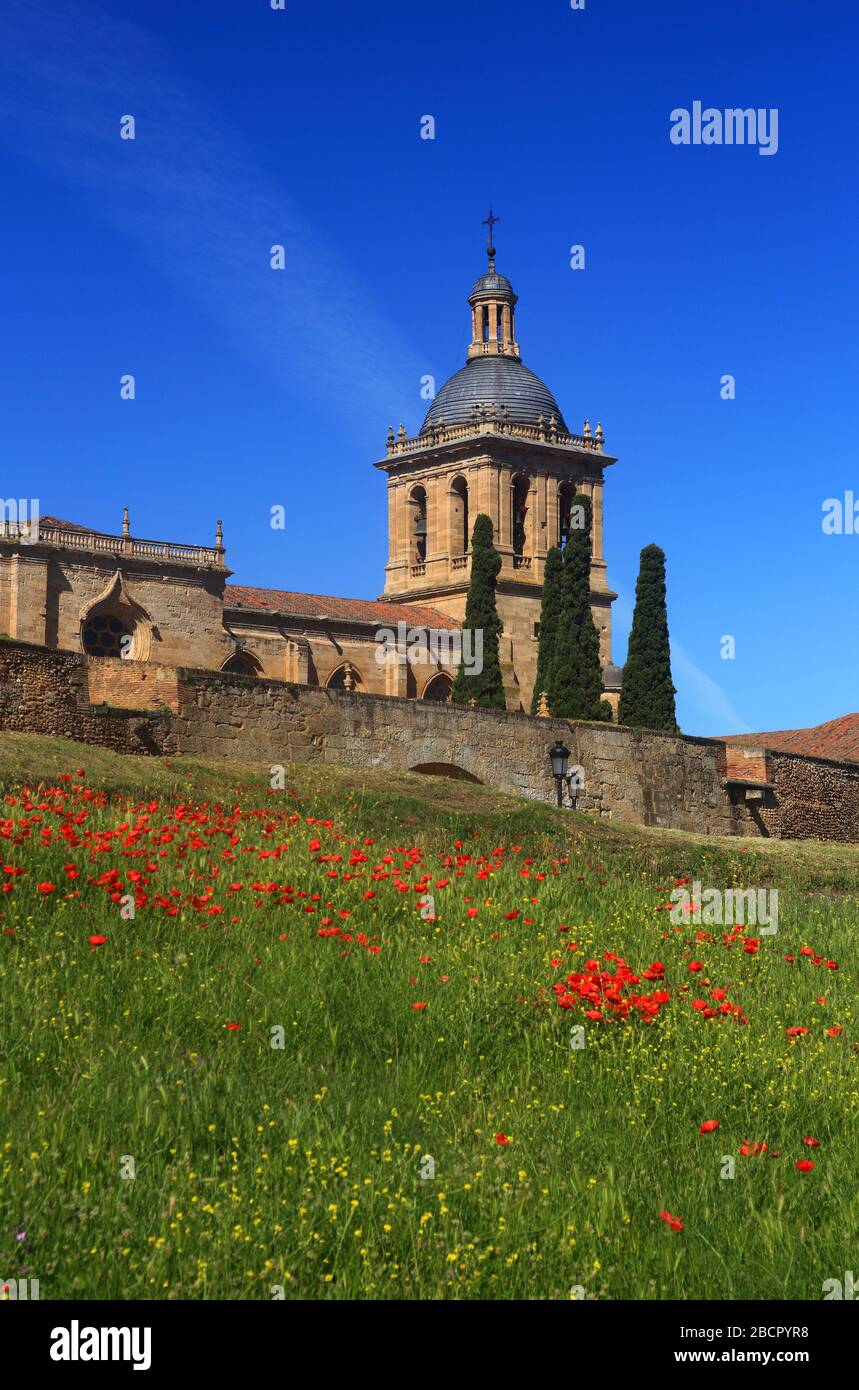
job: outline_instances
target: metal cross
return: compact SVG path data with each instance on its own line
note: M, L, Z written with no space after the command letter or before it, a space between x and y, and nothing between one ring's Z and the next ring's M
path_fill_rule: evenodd
M491 207L490 208L488 218L483 221L482 225L486 225L489 227L488 240L489 247L492 247L493 239L493 226L502 219L495 216Z

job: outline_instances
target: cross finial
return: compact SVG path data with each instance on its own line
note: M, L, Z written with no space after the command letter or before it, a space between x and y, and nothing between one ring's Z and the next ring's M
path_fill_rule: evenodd
M494 215L492 207L490 207L488 218L483 221L482 225L487 225L489 229L488 236L488 240L487 253L491 262L494 262L495 252L495 248L493 244L493 226L502 219Z

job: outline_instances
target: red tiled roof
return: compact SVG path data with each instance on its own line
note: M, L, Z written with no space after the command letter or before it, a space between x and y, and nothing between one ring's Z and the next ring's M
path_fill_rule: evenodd
M93 528L48 515L41 515L39 518L39 524L64 530L70 530L87 534L107 534L94 531Z
M224 599L225 607L246 609L259 612L272 611L291 615L347 621L370 622L386 627L401 620L412 626L455 629L460 626L454 619L429 606L392 603L376 600L364 600L233 585L226 585Z
M718 736L727 743L770 748L776 751L790 752L840 761L859 761L859 713L845 715L817 726L809 728L727 736Z

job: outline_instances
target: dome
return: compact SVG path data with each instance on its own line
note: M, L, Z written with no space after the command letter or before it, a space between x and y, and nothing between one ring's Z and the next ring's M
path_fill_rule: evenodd
M442 386L431 405L421 429L424 434L432 425L469 423L473 418L473 412L482 407L495 406L500 414L506 407L506 417L511 423L537 425L541 413L547 426L553 413L559 432L568 432L560 408L547 386L516 357L487 355L474 357Z
M476 281L469 295L469 300L481 294L492 294L512 297L513 301L517 299L510 280L496 272L493 267Z

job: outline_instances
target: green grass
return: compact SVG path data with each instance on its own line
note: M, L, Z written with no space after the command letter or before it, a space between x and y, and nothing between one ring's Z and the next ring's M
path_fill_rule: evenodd
M0 903L0 1153L0 1277L38 1277L42 1298L267 1298L281 1285L287 1298L567 1298L576 1287L588 1298L821 1298L821 1283L855 1266L859 1040L855 1021L859 850L829 845L726 840L605 824L461 782L358 769L288 768L286 791L269 792L266 768L128 758L59 739L2 735L0 777L6 797L2 864L24 869ZM712 885L778 888L781 927L751 955L714 928L708 941L656 910L681 876ZM670 997L656 1021L598 1022L558 1006L551 985L610 951L639 971L661 960ZM722 987L750 1021L701 1017L690 1002ZM421 918L424 872L436 902L436 921ZM798 954L804 945L839 964L837 972ZM141 894L133 920L123 919L120 897ZM765 1153L742 1157L743 1140L767 1143ZM665 1208L684 1223L674 1232L658 1215ZM584 1048L571 1048L574 1027L584 1026ZM810 1031L792 1042L785 1029L800 1024Z

